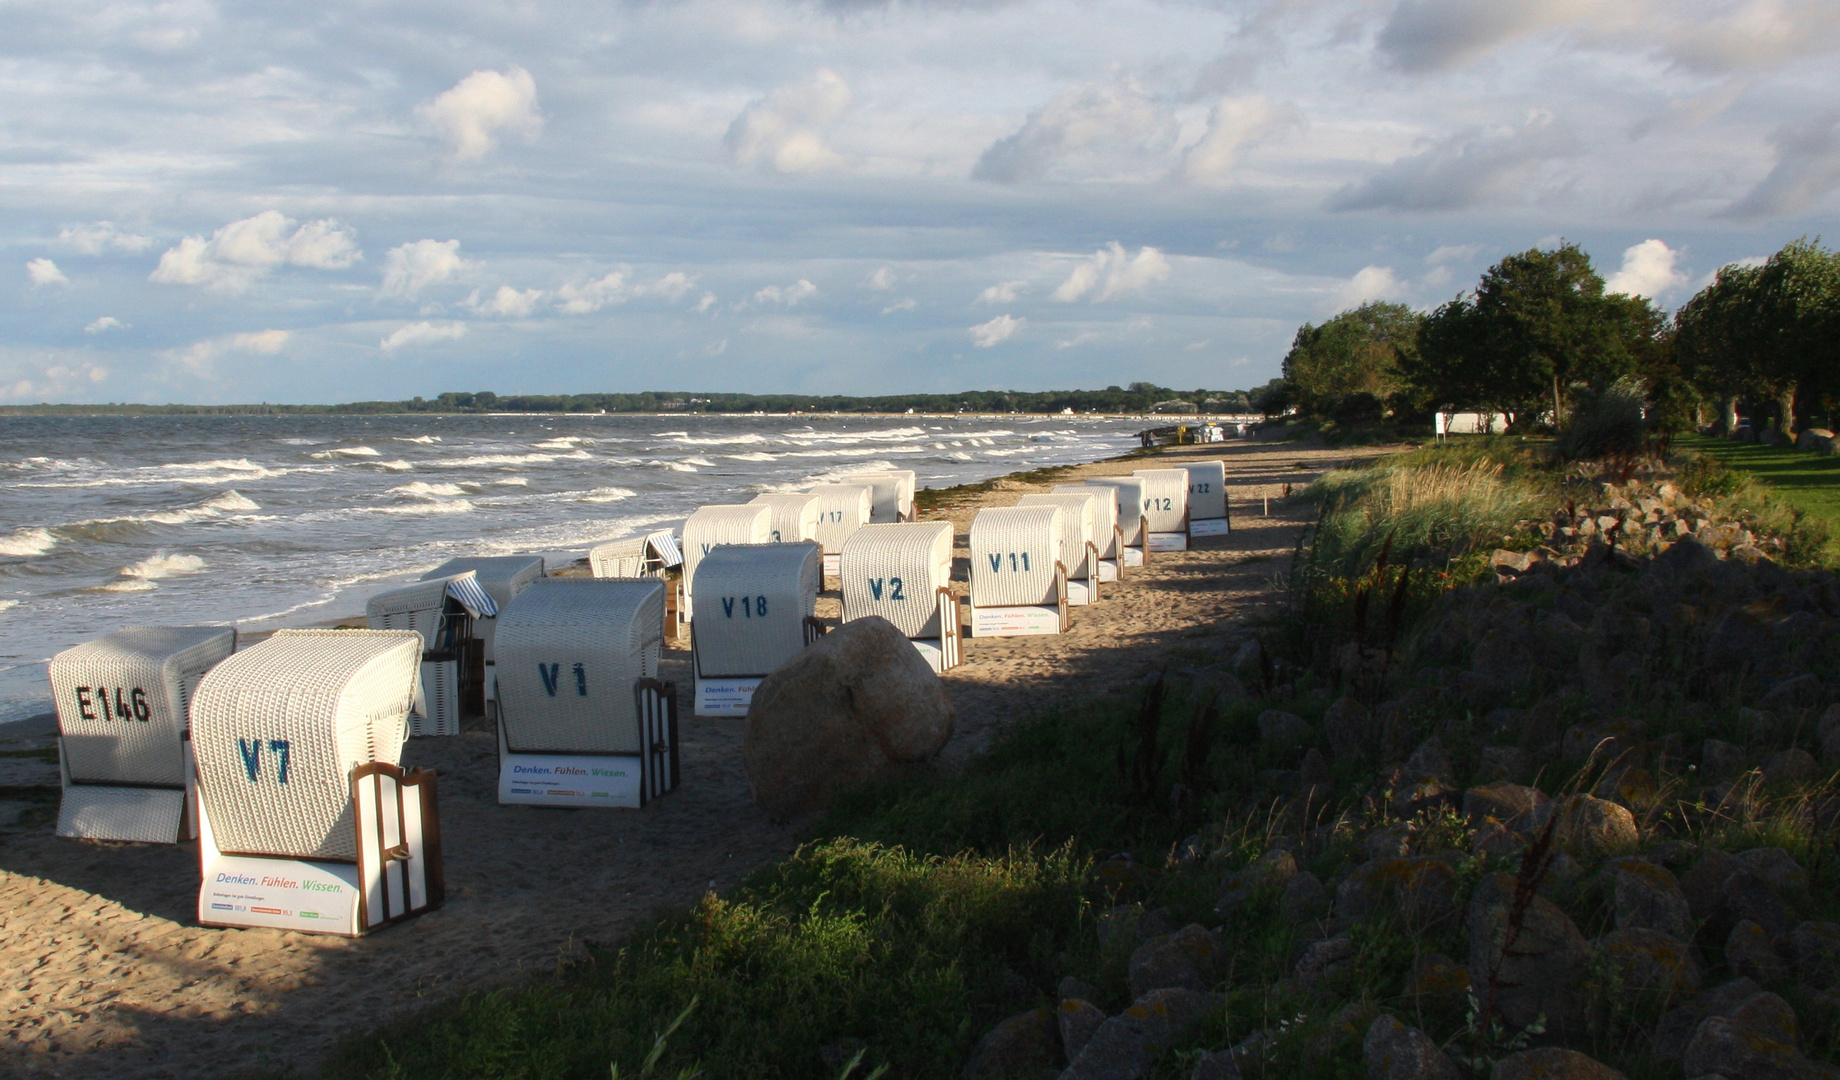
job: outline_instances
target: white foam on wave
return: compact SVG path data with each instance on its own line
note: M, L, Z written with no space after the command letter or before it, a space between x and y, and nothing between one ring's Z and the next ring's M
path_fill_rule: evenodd
M688 437L688 431L667 431L663 432L652 433L654 438L684 438Z
M414 466L408 461L397 459L396 460L371 462L389 472L402 472L413 471Z
M925 428L915 426L876 431L854 432L822 432L811 429L781 433L785 439L804 445L829 443L834 444L849 444L867 441L876 442L901 441L925 436Z
M699 471L696 466L684 462L652 460L645 464L678 472L695 472Z
M757 451L742 454L724 455L731 460L749 462L768 462L777 460L779 455Z
M128 578L121 578L92 587L85 591L120 593L132 593L153 591L158 588L153 582L142 579Z
M464 485L453 483L429 483L421 481L414 482L389 489L393 493L426 498L441 496L457 496L465 494L477 485Z
M422 435L411 437L393 437L393 441L413 443L427 445L437 443L441 441L439 436Z
M673 441L690 445L708 446L761 444L769 441L763 436L751 433L733 436L692 436L680 432Z
M0 537L0 556L13 557L27 557L45 554L52 550L57 544L57 539L48 529L37 527L19 528L7 537Z
M120 519L109 519L176 525L261 510L260 506L232 488L195 505Z
M634 491L620 487L600 487L579 495L576 501L591 503L605 503L618 501L636 496Z
M465 499L456 499L451 501L422 502L405 505L373 508L379 512L397 514L435 514L468 513L476 509L473 503Z
M926 448L919 446L890 447L837 448L788 452L785 456L797 458L824 458L863 457L887 454L915 454L926 453Z
M969 462L975 460L971 454L961 451L955 451L948 455L951 459L963 462Z
M4 599L0 601L0 614L17 606L21 602L16 599Z
M325 460L335 460L342 457L347 458L372 458L381 456L380 452L368 446L361 445L348 447L336 447L323 451L314 452L308 456L316 459Z
M540 449L568 450L583 444L591 444L592 440L574 436L562 436L534 443L533 446Z
M163 551L121 569L118 574L125 579L137 579L146 581L163 579L197 572L205 568L205 560L198 556L183 554L169 554Z
M519 476L491 480L491 484L503 486L528 486L530 482L528 478Z
M565 453L488 454L452 459L442 459L425 464L436 467L481 467L486 466L539 464L561 460L589 460L593 456L586 451L577 449L571 452Z
M266 475L270 471L265 467L251 462L245 457L235 459L214 459L206 461L171 463L160 466L161 469L189 471L222 470Z
M683 459L685 464L701 467L713 467L714 463L702 457L690 457Z

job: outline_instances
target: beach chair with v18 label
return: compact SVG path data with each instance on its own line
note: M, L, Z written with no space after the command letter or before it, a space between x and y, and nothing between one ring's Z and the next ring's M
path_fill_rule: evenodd
M683 571L678 584L680 592L680 610L685 621L693 623L695 614L694 593L695 579L699 562L717 545L769 543L772 531L773 509L767 505L752 503L704 506L692 513L682 527Z
M1069 629L1066 570L1061 558L1064 534L1061 506L1019 506L1007 508L987 508L977 511L970 528L970 624L972 637L1016 636L1058 634Z
M824 627L815 617L816 600L822 584L822 551L816 541L747 545L717 545L698 561L694 604L698 610L692 624L692 658L695 675L694 716L746 716L755 689L771 673L824 633Z

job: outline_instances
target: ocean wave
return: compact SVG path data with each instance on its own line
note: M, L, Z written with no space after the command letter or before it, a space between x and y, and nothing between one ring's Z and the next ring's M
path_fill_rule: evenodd
M684 472L698 472L697 467L683 462L674 461L652 460L644 463L652 467L663 468L671 471Z
M476 490L477 485L464 485L452 483L429 483L420 481L389 489L393 493L426 498L441 496L459 496L467 493L470 488Z
M714 463L702 457L689 457L682 460L687 464L702 467L713 467Z
M581 437L571 436L562 436L538 442L531 444L540 449L567 450L583 444L592 444L592 440Z
M601 487L580 494L576 501L591 503L603 503L619 501L628 498L634 497L636 493L628 489L617 487Z
M332 460L340 457L361 458L381 457L380 452L368 446L360 445L348 447L337 447L322 451L311 453L310 457L323 460Z
M52 550L57 544L57 539L48 529L36 527L28 527L15 530L10 536L0 537L0 556L11 557L27 557L45 554Z
M392 437L393 441L413 443L428 445L440 442L441 438L437 436L423 435L411 437Z
M0 599L0 613L7 611L19 605L20 601L16 599Z
M378 512L396 514L441 514L473 512L476 508L473 503L465 499L457 499L452 501L423 502L406 505L373 508Z
M154 591L158 588L153 582L143 579L121 578L94 586L82 591L121 593L133 593Z
M688 431L667 431L663 432L652 433L653 437L658 438L683 438L688 436Z
M838 448L789 452L784 456L798 458L818 458L863 457L885 454L915 454L926 453L926 448L919 446L892 447Z
M235 459L214 459L205 461L172 463L165 464L159 467L166 470L224 470L268 475L269 471L266 467L251 462L245 457Z
M432 467L478 467L500 465L516 465L539 464L561 460L587 460L593 457L586 451L577 449L571 452L565 453L488 454L452 459L442 459L426 463Z
M779 455L757 451L742 454L724 455L731 460L749 462L770 462L778 459Z
M109 519L91 524L108 524L117 521L142 522L175 525L261 510L261 506L232 489L193 505L144 515L138 515L120 519Z
M528 486L530 482L527 477L517 476L498 479L491 481L492 485L505 486Z
M414 466L410 462L400 459L395 460L371 462L388 472L400 472L413 471Z
M197 572L205 568L205 560L198 556L182 554L169 554L163 551L121 569L118 573L123 579L157 580Z
M733 436L690 436L680 432L673 440L680 443L703 446L742 445L760 444L769 441L763 436L751 433Z
M925 428L916 426L877 431L857 432L822 432L811 429L781 433L785 439L804 445L827 443L845 444L866 441L896 441L922 437L927 433Z

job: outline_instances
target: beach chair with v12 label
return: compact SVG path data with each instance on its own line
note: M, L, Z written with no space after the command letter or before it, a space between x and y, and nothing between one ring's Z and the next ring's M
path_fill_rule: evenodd
M816 600L822 584L821 547L814 541L749 545L717 545L697 563L694 601L698 610L692 624L692 659L695 676L694 714L699 717L746 716L755 690L765 678L825 632L824 626L815 618Z
M1152 551L1187 551L1189 514L1188 499L1189 475L1183 468L1136 470L1133 475L1143 481L1143 511L1147 526L1146 549Z
M1058 634L1069 629L1066 570L1062 558L1064 532L1062 507L1051 505L980 509L970 526L970 624L972 637L1016 636Z

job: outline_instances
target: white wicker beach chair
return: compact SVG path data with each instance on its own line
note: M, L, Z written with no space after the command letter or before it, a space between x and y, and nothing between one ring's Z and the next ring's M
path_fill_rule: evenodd
M237 635L231 627L147 627L122 630L61 652L50 661L49 674L58 718L62 796L57 827L59 836L104 840L173 843L196 836L197 828L188 740L188 704L204 674L233 652Z
M452 575L427 579L372 596L367 603L367 620L371 630L415 630L424 640L420 674L421 695L410 719L410 736L417 737L458 735L461 722L461 690L474 676L475 620L495 617L499 607L471 570Z
M1150 557L1149 536L1149 523L1144 508L1146 493L1145 482L1138 476L1124 477L1093 477L1086 482L1095 485L1112 487L1117 490L1118 523L1124 547L1121 552L1123 566L1144 566Z
M914 521L916 476L913 470L886 470L878 472L855 474L842 478L841 484L869 484L873 490L870 522L881 524Z
M669 569L682 565L683 558L675 536L668 529L641 536L627 537L596 546L589 551L590 573L597 578L665 577Z
M285 630L217 665L203 680L192 702L192 732L200 795L203 872L198 914L204 925L276 928L357 936L440 904L443 894L434 773L398 767L423 644L423 635L411 631Z
M674 789L678 780L675 687L657 679L663 645L662 616L666 585L657 579L552 578L537 582L515 599L500 617L498 640L500 695L500 803L555 806L639 806Z
M1188 529L1188 472L1181 468L1136 470L1133 475L1144 482L1144 513L1149 531L1146 540L1147 549L1157 551L1178 551L1187 549Z
M1055 485L1051 490L1053 494L1090 494L1094 496L1093 541L1097 550L1097 577L1100 582L1120 580L1123 575L1123 561L1121 553L1124 546L1122 532L1119 526L1119 488L1112 485L1082 484Z
M821 500L818 496L807 493L765 494L756 496L751 503L769 506L772 511L770 543L791 543L816 539Z
M763 544L769 542L772 529L773 508L762 504L740 504L736 505L712 505L699 508L685 522L682 533L683 571L680 583L683 617L694 622L694 581L698 564L715 546L733 544Z
M961 621L958 604L950 589L954 532L950 522L867 524L846 541L841 556L842 622L880 615L901 630L936 671L945 671L959 664Z
M1056 634L1069 628L1066 571L1059 556L1064 536L1061 506L1048 505L980 509L969 528L971 631L972 637Z
M452 576L471 571L500 610L533 581L547 576L545 559L534 555L458 557L424 575L423 581ZM474 635L480 641L479 702L488 718L496 716L496 679L494 642L497 621L495 616L480 615L474 619ZM462 686L463 707L468 700L468 687Z
M871 522L874 489L869 484L819 484L809 492L820 499L818 526L814 537L822 546L824 554L824 574L834 578L840 573L839 558L844 542L859 528Z
M1074 493L1040 493L1024 495L1017 501L1020 506L1053 505L1062 507L1062 548L1061 559L1068 572L1068 601L1070 606L1084 606L1100 599L1098 548L1096 544L1099 496L1090 490Z
M1224 461L1191 462L1183 467L1188 476L1188 536L1192 538L1228 535L1230 531L1230 515L1226 487Z
M822 550L814 541L779 544L724 545L713 548L698 562L695 598L697 616L693 623L693 661L696 683L694 716L746 716L755 687L766 677L825 631L815 616L816 598L822 586Z

